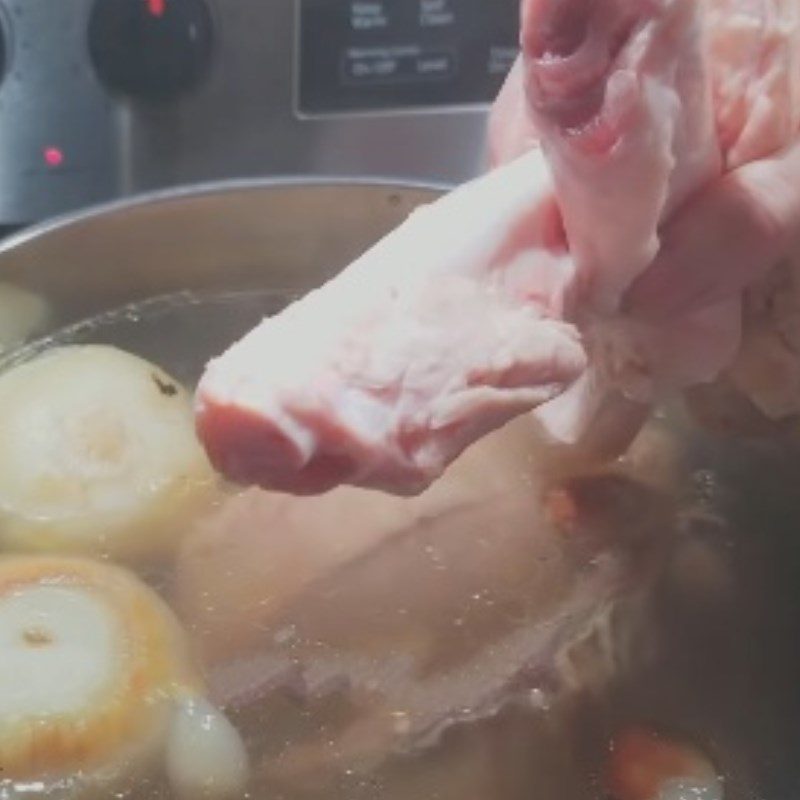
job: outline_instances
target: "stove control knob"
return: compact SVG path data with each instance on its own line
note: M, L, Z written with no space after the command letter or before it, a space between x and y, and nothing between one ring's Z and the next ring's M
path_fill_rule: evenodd
M206 74L212 59L214 31L212 17L205 0L96 0L89 21L88 41L91 60L102 83L112 92L136 99L158 101L172 99L195 88Z

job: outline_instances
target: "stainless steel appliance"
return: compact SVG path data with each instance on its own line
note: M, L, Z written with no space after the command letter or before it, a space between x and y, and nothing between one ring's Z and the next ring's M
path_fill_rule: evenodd
M518 0L57 0L0 0L0 225L25 224L88 205L149 190L238 177L316 174L457 182L479 170L483 154L485 114L517 51Z

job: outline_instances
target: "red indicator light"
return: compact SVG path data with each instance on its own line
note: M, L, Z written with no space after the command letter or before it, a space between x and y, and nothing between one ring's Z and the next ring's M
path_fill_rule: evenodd
M159 18L163 16L165 12L166 0L145 0L149 14L154 17Z
M64 153L60 148L53 146L44 148L43 153L43 158L46 164L51 167L57 167L62 165L64 161Z

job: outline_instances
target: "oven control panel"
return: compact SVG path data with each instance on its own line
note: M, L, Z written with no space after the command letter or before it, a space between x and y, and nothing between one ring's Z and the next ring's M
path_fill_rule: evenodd
M299 0L299 31L298 110L306 114L343 113L423 107L431 108L488 103L496 95L518 51L518 0L339 0Z
M486 112L517 53L519 0L0 0L0 227L23 224L140 193L223 180L304 175L453 183L472 177L483 166Z

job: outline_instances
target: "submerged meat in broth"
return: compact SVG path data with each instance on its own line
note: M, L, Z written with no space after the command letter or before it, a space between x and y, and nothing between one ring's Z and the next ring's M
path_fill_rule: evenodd
M297 498L251 490L235 497L186 540L177 566L178 608L198 633L217 699L226 706L268 701L275 692L287 691L306 701L342 694L350 708L344 718L302 743L293 742L267 759L266 771L275 780L318 780L321 787L338 774L368 774L390 756L433 746L452 726L493 716L507 706L532 700L557 707L560 697L592 687L599 690L611 677L646 655L646 596L673 528L674 502L654 469L652 486L623 472L561 477L575 466L556 462L546 469L534 427L526 418L495 434L465 454L435 486L418 498L405 500L357 489L341 489L319 498ZM557 493L572 509L566 521L548 500Z

